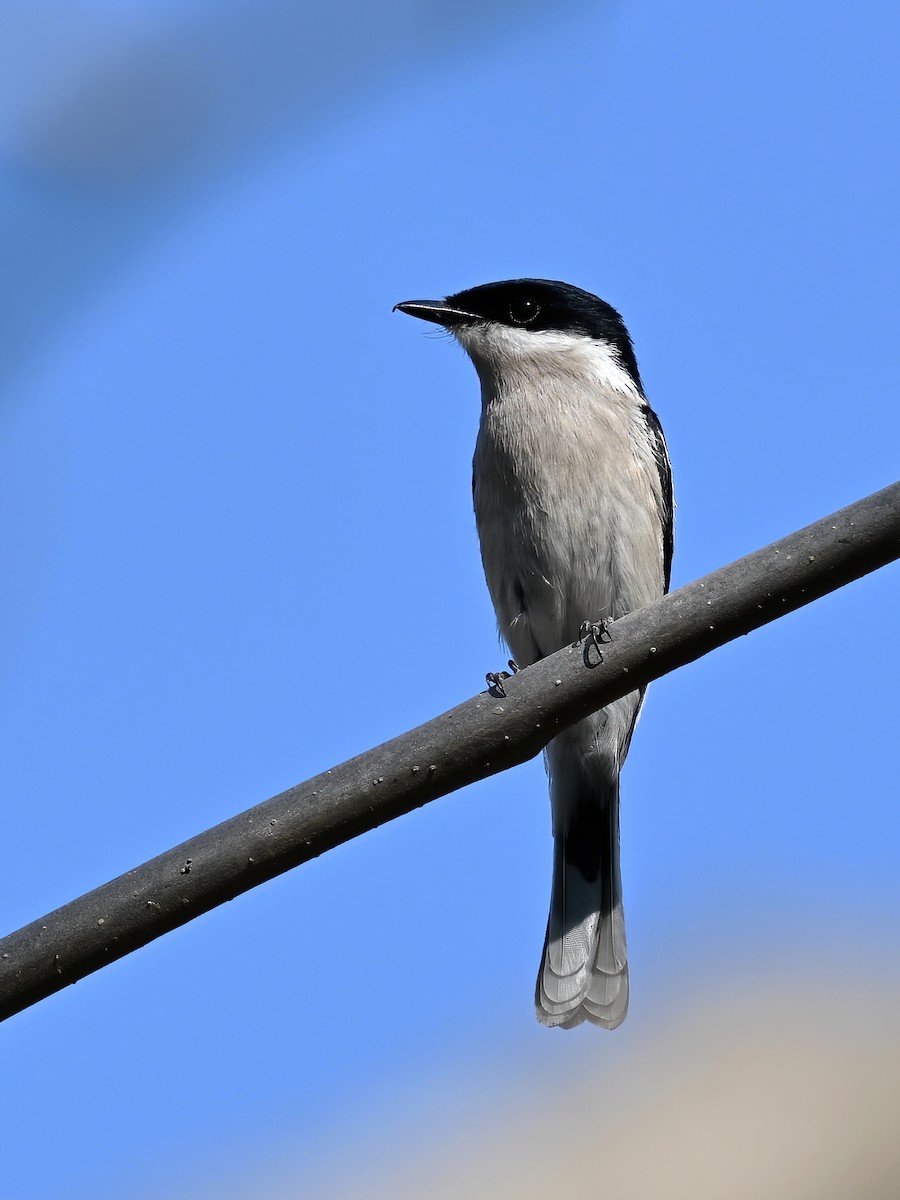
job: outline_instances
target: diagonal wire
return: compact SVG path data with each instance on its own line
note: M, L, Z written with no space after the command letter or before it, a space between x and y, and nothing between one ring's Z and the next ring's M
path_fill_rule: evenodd
M900 557L900 481L688 585L613 624L601 658L591 641L561 650L504 682L504 697L484 692L434 719L226 821L109 882L0 940L0 1021L222 903L346 841L459 788L534 757L560 729L641 686Z

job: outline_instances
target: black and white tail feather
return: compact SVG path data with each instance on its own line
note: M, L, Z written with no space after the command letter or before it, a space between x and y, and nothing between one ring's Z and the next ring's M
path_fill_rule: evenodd
M542 961L537 980L535 1002L538 1019L543 1025L571 1028L586 1021L612 1030L622 1023L628 1010L629 984L619 845L619 774L636 717L636 710L627 730L614 728L628 718L627 712L604 710L563 733L548 747L546 757L549 770L554 841L551 900Z

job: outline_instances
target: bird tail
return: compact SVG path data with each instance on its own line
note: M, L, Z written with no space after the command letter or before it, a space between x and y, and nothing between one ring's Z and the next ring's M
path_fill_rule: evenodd
M596 721L613 716L607 710L561 734L548 748L554 831L554 857L551 902L542 963L536 986L537 1019L544 1025L571 1028L586 1021L613 1030L624 1020L627 1011L629 988L619 849L619 764L625 754L598 751ZM590 750L584 746L586 732L590 734Z

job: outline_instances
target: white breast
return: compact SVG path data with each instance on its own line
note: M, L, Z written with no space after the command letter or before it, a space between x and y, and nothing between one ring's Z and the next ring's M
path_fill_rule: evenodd
M608 345L588 338L555 332L536 333L489 324L461 329L458 337L473 359L481 379L483 408L474 461L474 499L485 572L502 634L520 665L525 665L575 639L583 621L622 615L663 595L663 533L660 517L662 484L644 411L646 402Z

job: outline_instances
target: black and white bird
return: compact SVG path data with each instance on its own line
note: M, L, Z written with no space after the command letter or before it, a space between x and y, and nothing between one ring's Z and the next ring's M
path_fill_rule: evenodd
M447 328L469 354L481 381L482 410L473 466L474 505L485 575L502 636L521 668L577 640L587 623L610 622L661 597L668 590L673 546L673 498L671 469L661 425L645 396L630 336L618 311L591 293L558 281L522 279L480 285L436 301L408 301L396 308ZM623 1021L628 1007L628 974L619 853L619 776L644 697L636 691L558 734L546 749L555 844L550 913L536 991L537 1018L545 1025L569 1028L587 1021L612 1029Z

